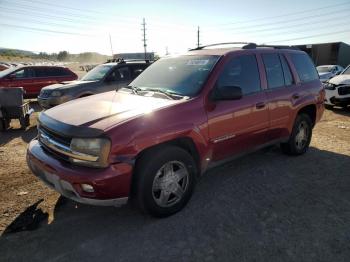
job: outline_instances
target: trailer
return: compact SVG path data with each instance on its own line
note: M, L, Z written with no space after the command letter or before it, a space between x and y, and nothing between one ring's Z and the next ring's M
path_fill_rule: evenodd
M30 116L34 111L30 106L29 102L24 102L23 95L24 95L24 91L22 87L0 87L0 131L5 131L9 129L10 123L12 119L19 119L20 124L22 129L26 129L30 124Z

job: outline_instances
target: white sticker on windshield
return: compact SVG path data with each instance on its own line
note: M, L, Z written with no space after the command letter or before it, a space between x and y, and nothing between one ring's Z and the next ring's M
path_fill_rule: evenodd
M200 66L206 65L209 61L210 60L189 60L187 63L187 65L191 65Z

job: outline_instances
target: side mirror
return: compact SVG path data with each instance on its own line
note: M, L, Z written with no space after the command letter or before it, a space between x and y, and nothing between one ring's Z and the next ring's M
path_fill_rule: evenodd
M336 74L336 75L340 75L342 72L343 71L338 71Z
M216 101L223 100L238 100L242 98L242 90L240 87L236 86L222 86L220 87L215 87L212 94L212 99Z

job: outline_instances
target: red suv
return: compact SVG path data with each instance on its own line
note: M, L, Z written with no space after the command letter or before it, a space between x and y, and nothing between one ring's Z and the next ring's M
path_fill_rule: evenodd
M25 97L35 97L39 94L41 89L45 86L65 81L77 80L78 76L69 69L65 67L53 66L25 66L23 67L18 67L10 68L6 70L0 72L0 87L22 87L25 91Z
M83 203L101 205L120 205L131 199L143 210L155 216L168 216L182 209L191 197L197 179L209 168L229 160L234 156L276 143L280 144L283 152L292 155L299 155L307 152L314 126L320 119L324 110L324 91L313 63L306 53L286 47L259 46L255 44L247 44L239 48L215 48L201 47L179 56L160 59L149 67L127 87L121 89L75 100L40 113L38 138L30 142L26 160L33 173L64 196Z

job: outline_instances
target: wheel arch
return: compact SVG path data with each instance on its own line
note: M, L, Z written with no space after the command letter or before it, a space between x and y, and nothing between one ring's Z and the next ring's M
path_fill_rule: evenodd
M312 122L313 127L314 126L316 122L316 111L317 109L315 104L310 104L308 105L307 105L303 107L298 110L297 115L303 114L307 114L310 118Z

